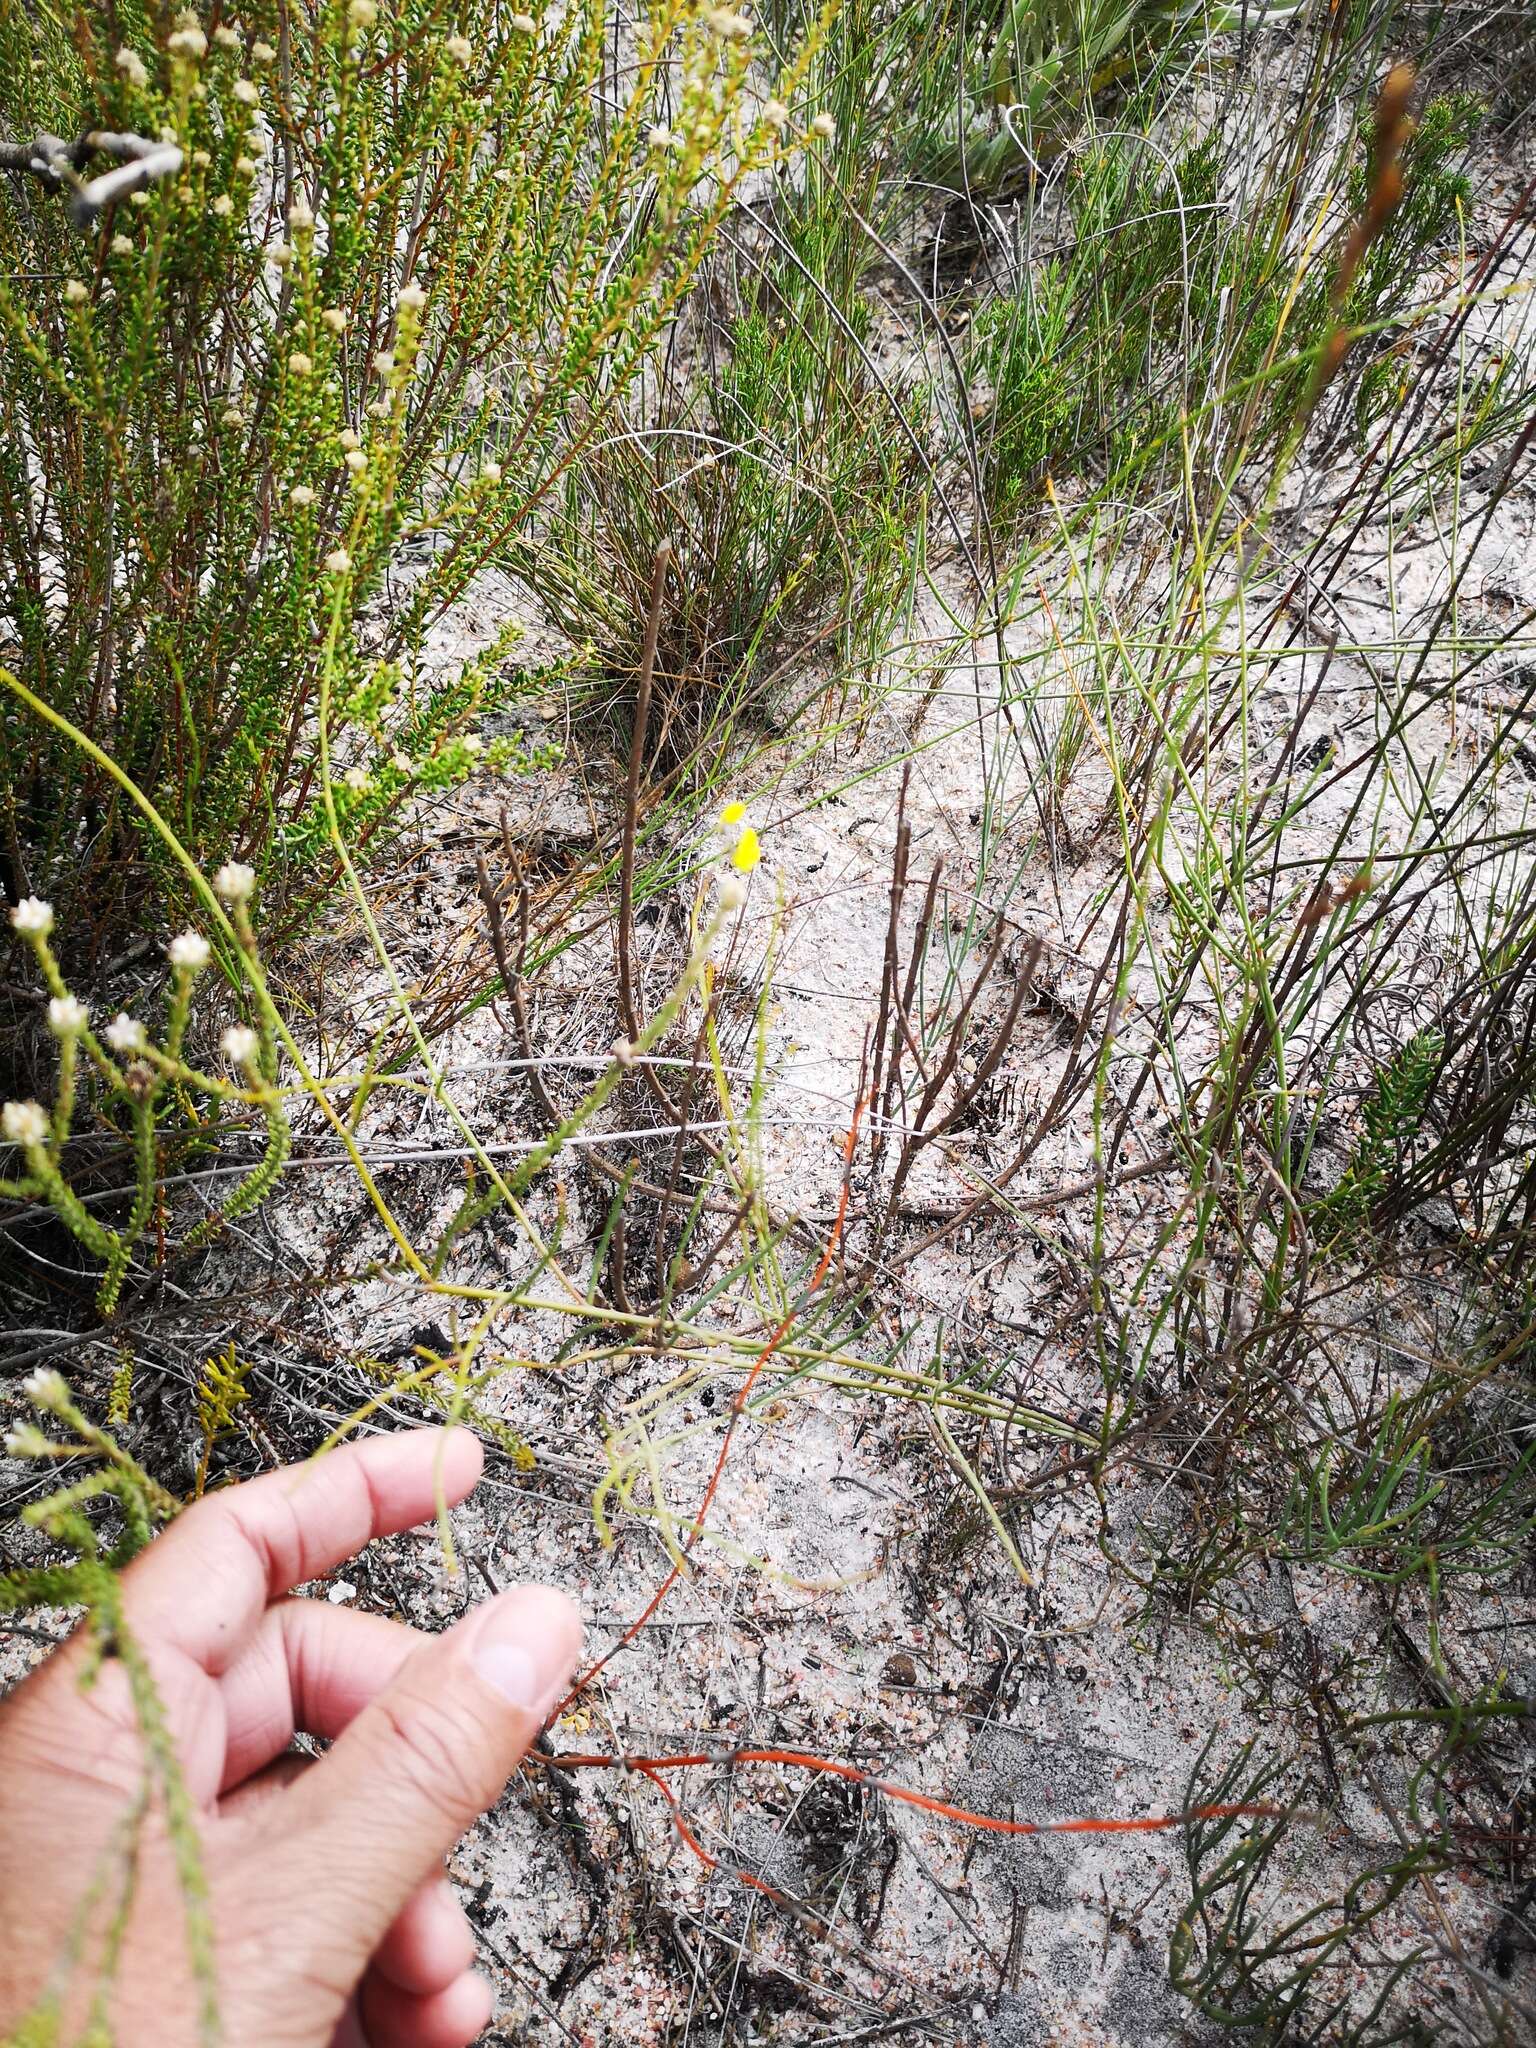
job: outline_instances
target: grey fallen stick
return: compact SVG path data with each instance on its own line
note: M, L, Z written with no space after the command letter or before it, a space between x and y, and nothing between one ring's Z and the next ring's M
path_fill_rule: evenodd
M42 130L27 143L0 143L0 169L25 173L36 177L52 190L71 189L70 213L76 227L89 228L107 206L179 171L184 160L180 147L133 134L92 130L71 143ZM113 168L88 181L81 175L92 157L102 155L117 159Z

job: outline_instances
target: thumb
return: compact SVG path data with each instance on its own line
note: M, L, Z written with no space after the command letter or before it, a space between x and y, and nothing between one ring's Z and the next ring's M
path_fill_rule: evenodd
M417 1651L289 1794L287 1843L301 1852L291 1896L301 1897L313 1934L351 1953L360 1970L419 1883L474 1821L496 1803L514 1769L563 1692L582 1640L578 1612L565 1596L549 1588L523 1587L501 1596Z

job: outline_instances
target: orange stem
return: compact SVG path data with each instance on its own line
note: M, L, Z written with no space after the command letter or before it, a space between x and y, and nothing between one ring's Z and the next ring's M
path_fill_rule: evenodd
M837 1212L827 1243L800 1304L790 1310L770 1335L732 1401L727 1426L714 1467L678 1562L672 1567L642 1611L612 1646L577 1678L550 1718L563 1714L607 1664L641 1632L682 1575L684 1565L703 1532L706 1519L718 1491L739 1421L760 1373L793 1328L797 1317L825 1279L843 1231L850 1194L850 1174L859 1125L868 1096L857 1102L843 1146L843 1180Z

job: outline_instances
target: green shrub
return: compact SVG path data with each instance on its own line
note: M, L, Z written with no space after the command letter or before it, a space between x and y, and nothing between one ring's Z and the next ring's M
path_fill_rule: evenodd
M405 793L525 759L515 739L481 745L475 720L518 696L512 624L473 659L430 674L421 657L430 629L528 524L574 455L597 434L681 298L741 179L794 146L789 120L748 101L751 43L739 17L662 0L644 17L616 98L603 84L605 11L593 0L537 23L496 0L464 0L451 34L439 0L327 0L310 11L254 0L238 29L132 4L0 14L0 134L72 136L96 127L169 142L178 167L74 227L62 187L79 182L73 161L0 188L0 665L125 769L204 865L236 851L262 875L268 909L324 886L328 805L356 844L397 816ZM179 878L110 779L10 689L0 720L5 893L49 896L68 936L121 925L145 884L174 896ZM803 54L780 87L793 103L805 70Z

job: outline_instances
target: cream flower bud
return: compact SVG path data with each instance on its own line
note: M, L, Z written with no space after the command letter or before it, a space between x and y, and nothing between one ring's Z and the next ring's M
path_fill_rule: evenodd
M134 250L134 245L130 237L123 233L117 233L112 238L110 245L111 252L120 257L131 255Z
M213 41L217 46L227 49L235 49L239 47L240 38L237 29L227 24L223 24L214 30Z
M367 471L368 459L365 453L358 449L346 451L344 458L346 467L355 476L360 476Z
M136 1052L142 1049L145 1043L145 1034L143 1024L125 1011L120 1011L107 1026L103 1035L108 1045L115 1051L121 1053Z
M207 37L201 28L194 23L190 23L176 31L168 38L167 47L172 54L197 60L206 55L208 44Z
M314 366L311 356L301 351L293 351L288 358L288 370L295 377L307 377L312 371Z
M836 124L833 116L829 112L823 111L817 113L812 119L809 125L810 132L817 137L829 141L834 140L836 135Z
M69 1390L63 1376L53 1368L39 1367L28 1375L22 1383L22 1392L36 1406L54 1413L69 1403Z
M116 67L122 74L129 85L138 90L146 89L149 81L149 74L142 60L134 50L123 46L117 51L114 61Z
M206 938L196 930L188 929L178 934L170 941L167 951L171 965L178 970L196 973L207 967L211 958L211 948Z
M377 20L378 9L375 0L350 0L348 11L348 21L354 29L365 29L372 26Z
M402 287L398 302L401 308L417 312L426 305L427 294L419 283L412 281Z
M314 228L314 214L306 201L299 199L290 206L286 217L289 229L296 233L308 232Z
M67 994L50 1000L47 1013L49 1027L58 1037L65 1038L76 1036L85 1029L88 1019L87 1007L73 996Z
M15 931L23 937L46 937L54 928L54 914L51 904L35 896L22 897L10 913L10 921Z
M267 67L276 61L277 55L275 48L263 40L259 40L252 45L250 54L253 63Z
M782 131L788 124L791 118L790 110L786 104L777 98L772 98L764 104L763 118L766 123L777 131Z
M223 864L214 877L214 889L223 901L232 905L246 902L254 891L256 879L254 870L247 864L235 860Z
M220 1038L220 1047L225 1057L233 1066L244 1067L254 1062L258 1054L259 1044L257 1033L248 1026L237 1024L227 1027Z
M721 911L729 913L739 910L747 901L747 886L740 874L732 873L724 877L719 888L718 900Z
M445 52L451 59L462 67L468 67L472 60L473 54L472 46L467 38L461 35L456 35L447 39L444 45Z
M232 88L233 96L239 103L248 107L253 107L260 103L260 90L252 80L243 77L236 80Z
M326 308L321 315L322 323L331 334L339 336L345 332L348 322L347 312L342 308Z
M71 279L65 284L64 293L66 301L73 306L84 303L89 297L88 287L79 279Z
M388 350L380 350L373 356L373 368L379 376L388 378L393 373L395 366L395 358L392 352Z
M289 492L289 502L295 509L304 509L315 503L316 494L313 488L305 484L297 484Z
M225 193L216 196L211 202L210 211L216 218L228 218L233 210L233 202L229 194Z
M494 460L487 460L481 466L481 476L484 481L491 485L499 484L502 479L503 473L502 465Z
M326 555L324 559L324 567L328 573L339 576L347 574L353 565L349 552L344 548L339 547Z
M244 154L235 159L233 167L235 174L240 177L249 179L255 175L256 164L252 158Z
M345 452L355 451L361 448L362 444L360 436L355 429L348 427L341 430L337 437L340 448Z
M534 18L528 14L518 13L510 16L510 27L516 32L523 35L534 35L537 31L537 24Z
M371 779L366 770L356 764L346 770L342 779L346 787L354 794L362 794L367 792L371 786Z

